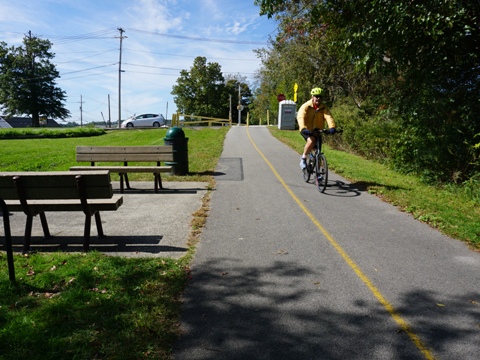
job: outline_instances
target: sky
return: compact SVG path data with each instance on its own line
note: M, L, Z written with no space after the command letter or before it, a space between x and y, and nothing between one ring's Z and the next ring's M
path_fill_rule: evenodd
M252 50L267 47L268 39L275 36L277 27L275 21L259 15L259 8L253 4L254 0L35 0L0 0L0 41L7 43L8 47L22 45L22 39L30 32L34 36L50 40L53 44L51 51L56 56L51 60L60 74L57 84L66 94L66 107L72 114L65 122L75 122L85 124L95 121L118 123L119 113L123 119L144 113L162 113L168 120L177 109L171 92L182 70L190 70L196 57L203 56L210 62L218 62L224 75L241 75L253 86L253 75L261 63ZM119 81L120 55L122 72ZM119 28L124 30L121 41Z

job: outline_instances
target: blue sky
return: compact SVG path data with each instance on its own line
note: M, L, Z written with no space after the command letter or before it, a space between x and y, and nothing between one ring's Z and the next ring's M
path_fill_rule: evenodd
M19 46L25 34L31 31L33 35L48 39L53 43L54 63L61 77L56 83L67 93L66 106L71 111L71 118L66 120L86 123L110 118L114 122L118 122L119 48L120 44L118 27L123 29L121 91L121 114L122 120L134 114L149 113L161 113L169 118L176 108L171 91L182 69L190 69L196 56L205 56L208 62L218 62L224 74L238 74L247 78L251 82L255 70L259 68L260 62L252 50L266 47L268 38L276 34L276 25L274 21L258 15L259 9L253 4L253 0L159 0L0 0L0 40L11 46Z

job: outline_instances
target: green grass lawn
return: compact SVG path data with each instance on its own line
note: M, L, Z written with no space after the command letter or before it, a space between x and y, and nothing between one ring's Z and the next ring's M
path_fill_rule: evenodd
M134 259L106 256L96 252L85 254L49 253L34 253L27 256L15 255L16 283L12 284L8 279L6 254L0 252L0 359L161 359L171 359L172 345L179 332L177 324L180 308L179 297L189 277L189 264L193 251L193 246L206 218L208 194L201 209L193 215L189 254L178 260L157 258ZM29 138L0 140L0 171L51 171L68 170L70 166L78 165L75 160L75 146L80 145L163 145L167 129L110 131L103 135L89 137L45 138ZM188 139L189 161L189 176L174 176L162 175L163 181L203 181L212 182L212 175L223 148L224 137L229 128L185 129L185 135ZM131 180L152 180L152 174L132 174Z
M122 131L114 130L102 135L86 137L52 138L36 138L0 140L0 171L53 171L68 170L71 166L80 165L89 165L89 163L76 163L75 158L75 146L113 146L164 145L164 139L166 135L167 129L137 129L135 130ZM227 127L220 128L206 128L199 130L191 128L185 130L185 137L188 138L189 176L174 176L162 175L165 181L209 181L222 150ZM152 174L145 173L129 174L130 180L152 180ZM118 180L118 175L112 174L112 180Z
M189 264L193 255L195 242L206 220L210 195L208 191L203 207L193 215L189 254L179 260L158 258L134 259L106 256L96 252L84 254L50 253L35 253L28 256L15 255L16 284L9 281L5 253L0 253L0 359L43 359L171 359L172 346L179 333L177 321L180 310L179 297L189 278ZM365 189L411 213L418 219L436 227L446 234L466 242L476 249L480 249L480 206L464 194L451 192L422 184L417 178L398 174L381 165L344 152L326 149L326 153L331 169ZM0 140L0 171L38 171L67 170L75 164L75 146L80 145L164 145L165 129L149 130L109 131L104 136ZM164 181L208 181L213 186L212 175L223 147L224 138L228 127L213 129L185 129L185 134L189 139L189 169L191 174L187 176L164 177ZM272 134L300 153L304 143L297 131L281 131L270 127ZM151 179L151 174L140 174L132 180Z

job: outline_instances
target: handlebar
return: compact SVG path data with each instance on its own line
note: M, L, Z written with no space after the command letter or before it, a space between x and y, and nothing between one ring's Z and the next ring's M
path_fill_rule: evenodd
M313 130L313 134L316 135L320 134L329 135L333 135L342 133L344 131L341 129L336 129L335 133L334 134L330 134L329 131L329 129L320 129L316 128Z

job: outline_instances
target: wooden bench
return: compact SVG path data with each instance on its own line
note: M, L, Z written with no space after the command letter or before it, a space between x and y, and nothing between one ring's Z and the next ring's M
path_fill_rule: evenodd
M9 214L5 201L0 197L0 206L1 214L3 218L4 230L5 244L7 257L7 261L9 276L10 281L15 282L15 276L14 263L12 245L11 233L10 229Z
M161 165L161 162L166 162L173 161L173 150L171 145L166 146L77 146L76 151L76 158L77 162L90 162L90 166L74 166L69 169L73 171L95 170L97 169L108 170L119 174L120 178L120 192L124 193L124 179L126 184L126 188L130 190L130 186L127 173L153 173L155 192L157 193L159 188L163 188L161 180L161 173L172 172L172 166ZM135 162L139 163L150 162L155 162L157 165L129 165L128 162ZM108 162L123 162L123 165L95 165L99 162L101 163Z
M104 170L92 172L73 172L69 171L57 172L0 172L0 198L4 199L9 212L23 211L27 215L23 252L29 252L30 246L33 217L39 214L45 238L51 237L45 213L52 211L82 211L85 215L85 221L83 247L85 251L89 251L91 221L91 217L94 216L99 237L105 237L101 221L100 211L115 211L123 204L123 197L119 195L114 195L109 172Z

